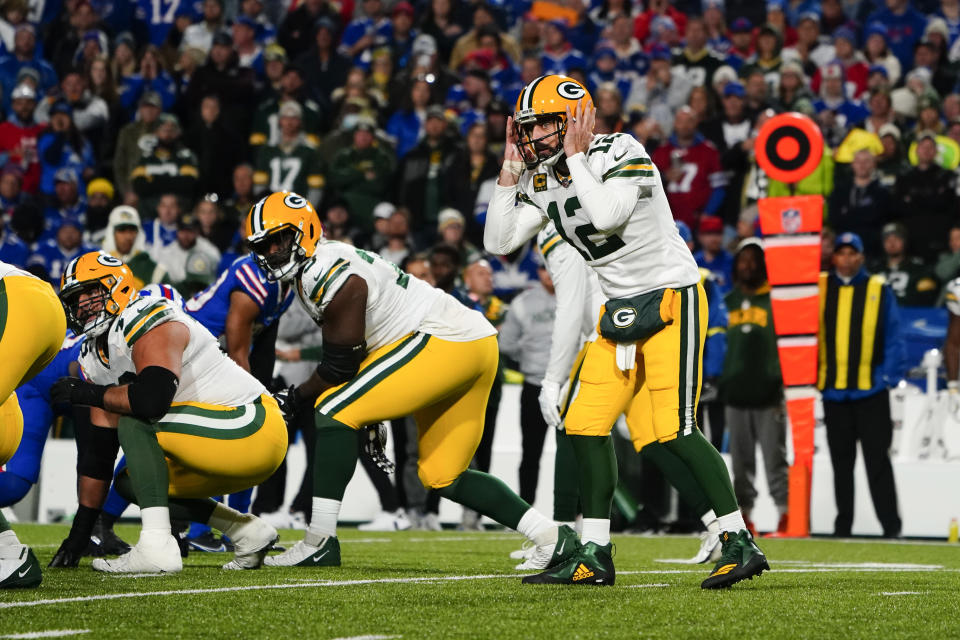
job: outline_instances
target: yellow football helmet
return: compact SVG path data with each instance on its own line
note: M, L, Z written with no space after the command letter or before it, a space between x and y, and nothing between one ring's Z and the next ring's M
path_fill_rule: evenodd
M307 199L293 192L284 191L273 193L262 199L251 208L245 223L244 235L254 257L268 279L276 281L294 278L298 264L312 257L323 234L319 217L315 209Z
M81 255L67 264L61 277L60 298L64 307L69 327L78 335L84 334L91 338L103 334L109 327L111 323L130 303L138 294L133 273L122 261L103 251L95 251Z
M517 147L528 169L534 169L541 164L552 165L558 161L563 150L563 141L567 125L566 108L570 108L571 112L575 111L578 101L582 99L584 103L592 102L592 98L586 88L577 81L567 76L554 74L539 77L527 85L520 93L515 107L514 124L517 137ZM556 130L539 138L533 138L533 128L536 123L548 119L559 119ZM558 145L551 150L542 143L552 136L557 136ZM553 152L547 156L540 153L548 150Z

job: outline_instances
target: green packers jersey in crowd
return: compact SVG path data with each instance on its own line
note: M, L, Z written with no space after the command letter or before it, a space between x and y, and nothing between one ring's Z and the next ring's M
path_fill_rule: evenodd
M255 166L254 183L259 188L265 188L271 191L291 191L304 194L323 187L324 179L320 157L315 145L309 143L305 137L301 137L300 141L291 147L275 146L264 146L259 149Z
M271 98L260 105L255 113L253 127L249 139L250 147L257 147L265 145L276 145L280 143L279 120L280 99ZM320 142L319 136L315 133L319 130L321 117L318 105L312 100L307 99L299 102L303 112L302 121L302 128L308 141L317 147Z

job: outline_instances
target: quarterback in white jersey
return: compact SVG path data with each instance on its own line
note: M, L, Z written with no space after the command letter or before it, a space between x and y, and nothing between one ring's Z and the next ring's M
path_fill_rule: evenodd
M138 296L132 272L118 259L103 252L90 252L73 259L64 269L60 294L71 329L87 337L80 351L81 378L63 377L50 388L51 401L89 407L93 433L79 457L79 475L97 479L112 470L119 443L126 454L127 466L118 472L114 483L119 493L140 506L143 526L138 544L117 560L95 559L93 569L115 573L176 572L183 568L178 544L171 534L170 518L208 523L233 539L237 553L226 569L257 569L278 533L253 515L242 514L209 498L251 487L268 478L282 461L287 445L286 428L278 405L261 384L221 351L215 338L171 299ZM81 491L81 506L101 508L108 483L97 496Z
M708 494L723 533L723 554L711 575L700 585L705 588L725 587L759 574L769 566L746 530L723 459L700 432L695 421L702 374L702 355L707 323L707 302L695 261L677 232L659 173L641 144L626 134L594 135L595 109L586 88L568 76L548 75L535 79L519 93L514 118L508 118L504 162L486 217L484 243L487 250L500 255L515 251L552 221L560 235L578 252L597 275L605 300L598 328L601 336L588 347L579 373L580 391L565 415L565 429L577 458L583 509L583 547L566 564L524 580L536 583L584 584L581 577L589 573L592 583L613 584L615 577L609 531L609 513L617 478L610 431L619 414L647 416L636 428L669 447Z
M527 536L537 546L533 561L539 569L557 565L573 556L577 535L567 527L559 528L494 477L468 468L482 435L485 409L498 364L496 332L480 313L460 305L453 297L406 274L377 255L323 239L319 217L308 200L291 192L277 192L256 203L248 216L245 236L260 266L270 279L294 281L300 299L324 332L321 362L308 381L289 391L283 401L288 412L313 411L317 429L314 480L313 515L305 537L285 553L266 559L268 566L339 566L341 559L336 526L342 498L357 463L356 429L389 419L412 415L418 425L419 475L424 485Z

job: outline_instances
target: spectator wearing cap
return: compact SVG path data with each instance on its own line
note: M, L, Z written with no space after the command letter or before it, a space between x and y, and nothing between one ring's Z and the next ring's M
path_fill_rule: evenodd
M171 281L178 287L187 279L188 271L188 262L198 254L203 256L216 268L220 261L220 252L212 243L200 234L199 220L191 213L186 213L179 217L176 224L176 236L175 241L168 244L159 250L156 261L165 268Z
M673 58L673 64L681 68L691 86L711 86L714 72L724 64L723 60L712 52L708 47L706 24L702 18L694 18L688 21L685 40L685 45Z
M791 59L799 61L808 73L812 73L814 68L826 65L836 57L835 49L827 37L821 36L820 14L814 11L806 11L798 15L796 27L798 38L797 42L794 46L784 49L783 53L784 59Z
M941 59L940 49L934 41L929 39L923 39L917 45L914 52L914 68L925 68L930 70L932 74L931 84L939 95L947 95L953 90L957 82L957 72L956 67Z
M888 123L881 126L876 132L884 149L877 158L877 172L880 183L893 193L896 185L900 177L910 170L911 166L907 163L901 142L901 133L898 127L892 123Z
M329 3L322 0L308 0L297 3L295 9L289 11L281 23L277 32L277 41L285 50L289 59L295 60L301 55L308 52L315 44L316 31L320 25L320 20L325 20L324 24L330 28L330 34L334 39L338 32L337 22L338 18L337 12Z
M271 19L264 10L264 0L241 0L239 4L240 10L238 17L245 17L250 19L253 23L255 27L257 42L266 48L267 43L272 43L276 41L277 31Z
M69 217L64 219L55 230L46 232L38 244L36 251L29 257L27 265L41 267L46 273L49 281L55 289L59 290L62 273L67 264L77 256L96 250L98 248L83 243L83 221L77 218Z
M411 85L409 93L401 109L393 112L386 126L386 132L395 139L397 157L402 158L414 147L422 136L427 109L430 99L430 84L425 80L417 80Z
M289 61L287 54L283 47L274 42L264 47L263 57L264 63L264 78L267 92L272 91L277 94L281 89L280 85L284 71Z
M7 103L7 97L20 82L20 72L24 69L29 69L35 74L38 85L35 89L39 96L57 85L57 75L53 67L37 53L36 33L34 27L28 23L23 23L17 27L14 36L14 47L11 54L0 59L0 84L3 90L5 107Z
M909 0L886 0L886 5L869 15L866 21L867 25L876 21L886 27L888 42L891 51L898 59L902 68L910 68L915 44L922 38L926 26L927 18L919 11L911 6Z
M4 122L0 123L0 166L12 162L19 166L23 173L23 190L28 193L35 193L39 186L41 172L37 148L38 138L45 129L45 125L36 121L34 114L37 102L35 90L25 83L15 88L12 95L10 114Z
M700 221L698 232L698 238L701 249L694 253L694 258L700 268L708 270L721 295L725 295L731 289L733 282L732 272L733 268L733 256L724 248L723 243L724 224L720 218L715 216L704 216Z
M639 42L645 43L651 35L651 22L658 17L667 17L671 19L679 36L684 36L688 17L681 11L675 7L667 0L653 0L647 4L647 10L637 15L634 21L634 35Z
M740 82L731 82L724 87L721 96L721 113L716 118L700 124L698 128L705 138L713 144L720 154L720 162L727 176L727 189L723 204L718 213L723 220L735 221L740 206L739 195L742 191L743 181L749 166L749 156L751 141L752 124L746 113L745 90Z
M123 79L135 73L137 67L136 44L132 35L129 31L124 31L115 37L113 43L114 49L110 61L112 74L118 83L121 83Z
M117 191L125 197L132 191L130 175L144 152L153 142L153 134L156 129L159 117L162 112L162 100L160 95L153 91L147 91L142 94L138 104L137 117L131 122L125 125L120 129L114 154L113 163L114 179Z
M296 64L287 64L284 68L275 94L260 104L254 116L253 125L249 139L250 146L255 148L265 144L274 145L278 143L280 135L278 124L280 104L287 102L295 102L301 106L303 129L306 136L313 145L318 145L320 140L318 134L321 128L322 118L319 105L307 95L304 70Z
M397 208L392 202L384 201L377 204L373 209L374 225L374 230L369 239L369 245L375 252L379 252L387 243L389 227L389 220ZM346 210L346 205L344 202L341 206Z
M202 4L202 19L198 22L187 27L184 32L180 48L196 48L206 53L210 52L214 43L215 36L221 33L225 25L225 20L222 0L204 0Z
M886 25L879 22L869 22L863 33L864 41L863 51L867 62L870 66L882 66L886 71L890 86L896 86L902 76L902 67L900 61L889 48L889 39Z
M786 427L782 375L780 368L763 248L757 239L751 238L741 242L733 259L734 288L724 298L727 317L725 355L719 382L719 397L725 408L725 425L730 435L729 444L735 493L748 523L758 494L754 485L756 465L756 447L760 445L768 487L780 517L777 531L785 531L788 487L786 448Z
M331 115L331 95L334 89L345 84L348 71L351 65L350 59L337 51L336 45L337 27L334 21L324 16L316 21L313 45L296 57L291 56L295 65L303 69L307 95L315 100L324 114Z
M633 36L633 18L627 14L622 14L614 18L608 37L608 42L616 54L618 71L630 78L634 83L647 74L650 66L650 61L638 40Z
M720 155L715 146L698 132L695 116L688 106L677 110L672 136L655 150L651 157L664 179L666 193L674 218L686 222L691 229L697 229L701 215L715 215L720 209L725 195L726 177L720 164Z
M451 134L445 114L440 107L431 107L427 112L423 139L403 159L398 174L397 204L407 207L413 214L412 226L424 234L419 243L423 245L432 244L439 213L446 201L446 195L450 177L450 170L458 151L458 141Z
M450 55L449 64L450 69L458 69L467 55L478 48L479 34L481 28L488 25L495 26L497 17L492 7L484 2L479 2L474 5L472 16L471 30L457 40ZM523 52L518 42L511 36L501 31L499 35L501 50L512 60L518 60L522 57Z
M232 166L237 158L243 157L243 146L236 135L224 125L219 98L213 94L202 99L199 119L189 128L184 139L188 147L196 157L199 177L196 189L197 194L217 194L222 199L230 195L232 182Z
M79 179L75 171L71 168L66 167L58 170L55 175L55 188L52 201L44 211L45 231L40 240L45 240L55 236L60 226L67 220L75 220L83 231L86 221L87 201L79 187Z
M100 18L88 0L65 6L64 20L60 21L61 32L48 32L44 45L45 51L44 57L48 59L61 77L75 65L75 54L82 45L85 34L95 29L98 25Z
M920 96L917 101L917 119L914 130L918 132L927 131L940 135L944 133L944 123L941 117L941 106L939 98L935 94L931 93Z
M338 50L343 55L352 60L354 65L369 66L369 57L364 57L377 43L389 39L391 27L390 19L384 14L382 0L361 0L362 11L354 10L354 18L344 29Z
M92 180L88 183L86 191L87 206L86 215L86 226L85 233L88 240L95 244L99 244L102 239L102 233L108 222L108 216L114 205L115 188L109 180L101 177Z
M920 259L908 253L908 238L906 228L898 222L892 222L882 226L882 251L870 263L868 270L872 273L883 275L894 294L900 307L930 307L936 304L939 292L939 285L934 270Z
M181 127L178 119L173 114L161 114L155 133L156 143L150 151L143 154L130 175L132 188L138 198L140 211L152 218L159 198L162 194L174 193L188 202L196 196L199 181L198 162L193 152L183 144L181 137Z
M139 102L146 92L155 92L160 98L161 108L168 111L174 106L177 90L175 81L165 68L163 58L156 47L149 45L144 51L139 63L138 71L121 79L120 90L120 101L127 119L133 119L135 109Z
M637 106L643 108L648 116L656 120L664 134L672 133L674 114L680 107L685 105L692 87L686 77L672 73L670 51L666 46L658 45L650 49L650 70L646 77L634 84L633 91L626 101L627 110Z
M612 83L623 98L628 97L632 91L635 74L626 73L618 69L618 59L615 50L609 45L601 44L594 53L588 73L588 87L592 93L601 85Z
M835 60L822 69L823 80L818 99L814 101L813 107L828 143L832 146L837 146L853 126L861 122L869 115L869 111L858 101L851 99L847 92L845 72L843 65Z
M955 175L936 163L938 150L935 134L925 131L918 134L916 149L917 165L902 175L897 181L894 193L894 201L899 213L899 218L905 227L918 256L929 264L936 260L938 253L945 249L949 229L955 220L958 206Z
M260 77L264 76L264 65L263 48L258 42L256 37L258 26L253 19L245 15L240 15L232 22L231 33L233 41L233 47L238 56L239 67L252 69Z
M346 201L338 198L325 200L326 209L322 216L323 229L325 238L339 241L359 247L369 248L376 252L385 244L387 221L395 208L391 203L383 202L377 205L374 210L374 224L377 230L371 237L366 234L352 223L350 212ZM385 210L385 205L390 208Z
M867 83L869 72L869 68L864 57L856 48L857 40L855 32L849 26L841 26L833 32L833 43L836 55L833 63L838 63L843 67L846 93L853 98L859 98L864 95L867 90ZM811 88L814 93L819 93L822 80L823 70L818 67L811 80Z
M796 30L792 27L788 21L789 2L786 0L767 0L765 4L765 18L764 22L774 28L780 35L784 47L788 47L794 45L798 38Z
M74 125L71 106L63 101L58 101L49 108L49 128L38 138L37 151L41 166L40 192L51 196L54 191L54 176L60 168L72 168L82 181L81 188L85 188L85 179L93 174L95 159L92 146Z
M862 149L854 154L851 164L852 174L848 176L844 174L838 175L836 184L828 203L829 223L833 229L839 233L852 232L858 234L864 242L866 254L875 257L879 256L882 250L880 230L893 216L894 212L890 191L881 182L876 170L876 158L869 149Z
M448 106L457 111L461 119L461 125L466 121L482 120L490 103L495 99L489 75L485 70L473 68L467 71L463 76L462 84L451 87L445 102Z
M388 47L391 53L391 57L396 67L401 68L406 67L412 54L412 46L419 32L414 27L415 18L413 5L405 0L401 0L394 4L391 10L390 26L387 36L382 44Z
M814 114L813 103L815 99L806 85L806 78L800 63L789 59L781 65L779 84L774 103L775 108L778 112L791 111L799 112L809 116Z
M347 202L356 225L366 233L373 232L373 210L376 205L384 200L392 185L395 163L393 154L377 142L375 135L376 124L371 119L360 116L353 128L350 145L339 150L329 163L327 183L334 196L341 198Z
M833 533L840 537L850 537L854 513L854 468L859 440L875 511L886 537L899 537L901 524L898 513L896 487L889 456L892 439L892 426L888 389L895 387L902 378L906 368L904 347L897 304L893 292L880 275L870 276L863 266L864 258L862 241L855 233L844 233L836 237L832 271L821 276L820 290L821 304L818 387L822 395L827 438L833 469L837 513Z
M303 195L313 202L319 202L324 184L324 173L317 147L307 139L302 130L302 109L298 102L288 101L280 106L278 116L279 142L275 145L263 145L258 149L255 163L254 183L256 192L266 195L265 192L292 191Z
M165 268L156 263L148 253L140 217L135 208L122 204L110 212L101 249L123 261L131 270L135 279L135 287L139 289L148 284L161 283L169 283Z
M241 221L234 217L228 219L224 214L219 205L219 199L216 193L209 193L197 202L192 211L198 222L200 235L215 245L222 255L230 251L237 238Z
M891 88L888 71L883 65L875 64L869 66L868 70L867 83L868 91L871 95L875 92L882 91L889 94Z
M247 131L256 105L256 75L252 69L240 67L237 54L233 49L231 36L221 31L213 37L212 44L207 62L193 74L182 98L182 106L190 114L197 114L203 97L213 94L219 98L225 126L232 131ZM217 0L207 0L208 4Z
M482 258L482 252L466 238L466 224L465 217L457 210L449 207L442 210L438 216L437 237L439 242L455 248L461 257L461 266L464 267Z
M544 46L542 56L542 66L544 73L565 75L570 71L575 69L586 70L587 64L585 56L567 40L567 33L568 25L564 19L553 19L544 24Z
M737 71L754 55L753 44L753 25L749 19L745 17L738 17L731 23L729 36L731 44L726 54L725 63Z
M394 210L386 221L386 244L377 251L384 259L394 264L401 264L414 250L414 245L410 230L410 223L411 213L406 209L402 207Z

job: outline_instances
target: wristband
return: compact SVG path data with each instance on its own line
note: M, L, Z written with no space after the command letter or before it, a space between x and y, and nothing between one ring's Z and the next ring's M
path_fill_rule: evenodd
M947 382L947 389L952 392L956 392L956 391L960 390L960 381L956 380L951 380Z
M505 159L502 166L502 169L507 171L515 177L519 177L522 173L525 166L525 162L518 160L507 160Z

